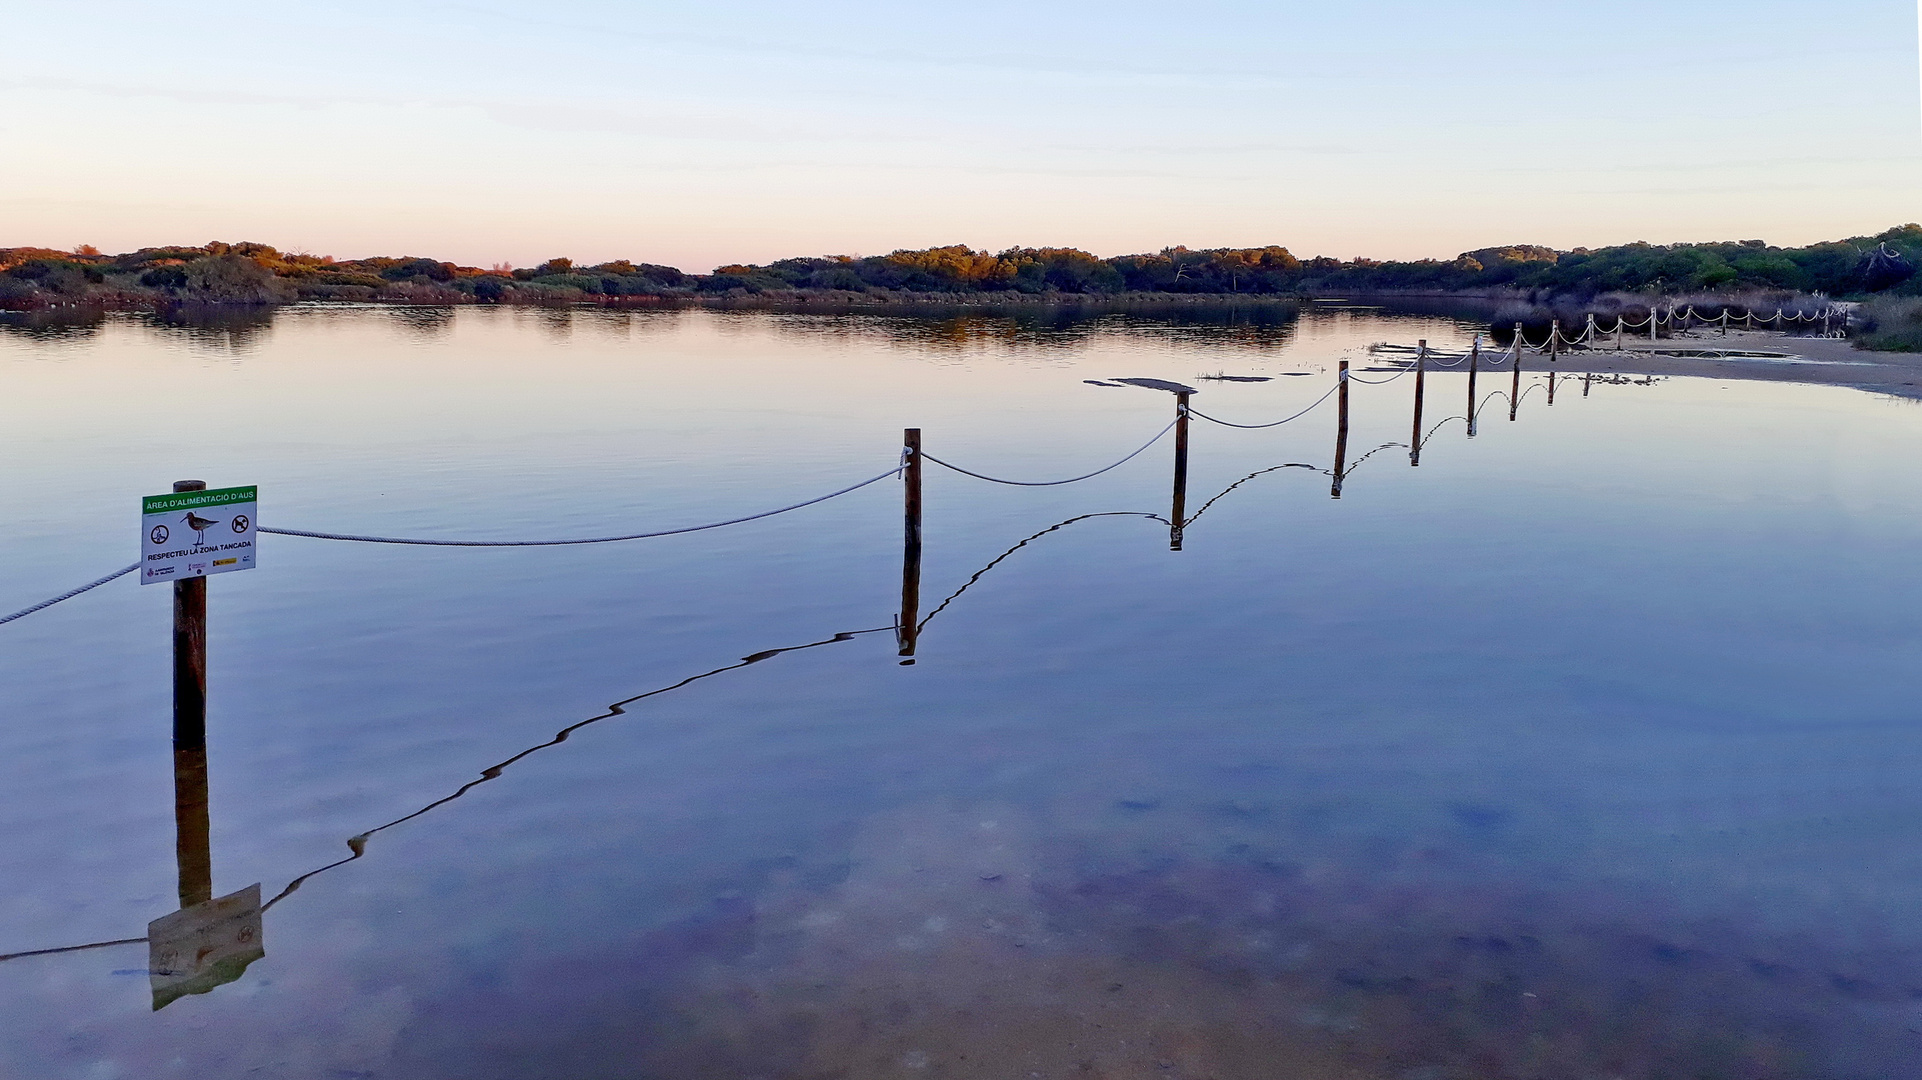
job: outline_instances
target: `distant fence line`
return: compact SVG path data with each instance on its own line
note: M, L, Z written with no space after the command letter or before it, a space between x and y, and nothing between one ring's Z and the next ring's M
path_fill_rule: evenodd
M258 526L261 533L343 542L436 547L537 547L593 545L689 534L765 519L838 498L891 477L904 478L912 470L917 477L922 460L989 483L1027 487L1051 487L1083 482L1104 474L1141 455L1172 432L1176 432L1178 468L1185 478L1187 426L1191 417L1229 428L1269 429L1297 421L1338 395L1341 415L1332 495L1339 498L1341 481L1352 467L1343 464L1348 410L1346 386L1350 383L1382 385L1417 373L1416 419L1420 419L1420 377L1427 366L1454 367L1469 362L1471 394L1479 360L1506 361L1514 368L1517 385L1506 395L1511 401L1511 420L1520 394L1519 376L1522 351L1554 352L1558 342L1574 345L1594 339L1595 329L1593 316L1581 338L1567 339L1556 325L1542 347L1529 344L1518 334L1509 347L1496 351L1484 351L1479 334L1469 352L1447 355L1427 349L1425 340L1418 348L1416 361L1384 379L1367 379L1350 373L1347 360L1341 362L1332 385L1309 406L1274 421L1242 423L1194 411L1188 402L1194 388L1152 379L1134 381L1149 388L1174 392L1176 399L1176 417L1136 449L1100 468L1059 480L1015 480L975 471L921 451L917 444L904 445L899 461L885 470L830 493L772 509L702 524L589 538L484 540L389 536ZM42 601L0 617L0 625L21 619L137 571L136 563ZM1177 537L1186 520L1177 505L1172 516ZM1693 308L1685 314L1668 313L1663 321L1693 318ZM1468 420L1472 436L1476 412L1455 418ZM1623 323L1627 328L1650 323L1654 316L1639 323ZM1778 311L1776 318L1796 319Z
M1572 338L1562 330L1559 318L1552 320L1548 338L1540 345L1524 342L1527 348L1538 353L1552 350L1558 344L1591 346L1598 336L1613 335L1619 340L1626 331L1647 331L1651 340L1655 340L1660 326L1667 325L1671 330L1714 325L1725 332L1732 322L1740 322L1744 328L1785 330L1788 325L1821 323L1823 337L1839 338L1846 336L1847 312L1832 305L1826 305L1818 312L1789 311L1780 308L1771 316L1758 318L1753 309L1746 310L1738 319L1732 319L1730 309L1726 306L1714 317L1699 315L1692 304L1681 310L1670 308L1666 313L1651 307L1648 317L1632 321L1624 315L1617 314L1612 325L1605 329L1598 328L1598 315L1588 312L1583 331ZM1522 339L1520 322L1515 324L1517 338Z

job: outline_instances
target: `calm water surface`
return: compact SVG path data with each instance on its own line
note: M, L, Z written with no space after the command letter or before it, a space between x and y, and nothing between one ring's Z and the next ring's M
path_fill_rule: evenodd
M1922 1077L1922 741L1914 695L1922 658L1922 410L1842 388L1688 380L1531 386L1512 424L1498 396L1468 439L1458 367L1429 374L1421 466L1395 445L1361 461L1332 500L1333 402L1275 430L1195 426L1182 551L1169 550L1170 442L1081 485L1000 487L932 467L927 477L923 613L994 563L924 626L911 667L896 657L902 494L892 479L793 514L708 533L596 547L492 550L377 546L266 536L259 570L211 580L208 788L213 893L262 885L264 956L157 1009L146 941L0 961L0 1076L30 1078L1172 1077L1565 1078ZM117 320L90 331L0 335L0 442L10 463L0 609L11 610L133 560L138 498L183 477L261 486L264 526L413 536L517 538L612 534L732 517L829 491L888 469L910 424L949 462L1020 480L1069 477L1120 458L1172 418L1168 394L1086 382L1140 376L1194 382L1198 409L1237 423L1281 418L1322 396L1340 359L1381 380L1371 341L1463 346L1476 328L1436 317L1352 312L1212 325L1139 319L911 321L756 313L288 310L261 327L192 331ZM1 953L137 938L179 906L167 590L122 581L0 629ZM1353 387L1349 461L1410 436L1412 379Z

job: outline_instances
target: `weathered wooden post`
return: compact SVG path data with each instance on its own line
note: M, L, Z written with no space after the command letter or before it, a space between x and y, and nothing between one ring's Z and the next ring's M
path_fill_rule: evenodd
M1188 466L1189 406L1191 391L1176 391L1175 455L1171 512L1170 551L1181 551L1185 524L1185 496Z
M1472 343L1469 363L1467 393L1467 436L1472 439L1476 433L1476 383L1478 371L1480 337L1478 333Z
M1651 303L1650 312L1650 339L1651 345L1657 341L1658 312L1655 305Z
M1410 467L1418 467L1422 441L1422 433L1421 428L1424 404L1426 353L1426 339L1421 339L1418 344L1414 393L1412 430L1410 444Z
M1720 336L1726 336L1728 331L1729 315L1729 309L1725 306L1721 314L1720 321Z
M1338 418L1334 465L1332 472L1331 497L1337 499L1341 497L1345 467L1345 458L1349 421L1349 362L1344 360L1339 362L1337 400L1337 410Z
M1585 340L1592 348L1597 331L1595 314L1592 311L1586 314L1586 323L1584 335Z
M902 475L904 486L904 537L901 603L897 629L898 656L904 657L903 666L912 665L918 636L918 616L922 539L922 471L921 428L906 428L903 436L904 464Z
M1515 325L1516 335L1511 391L1509 396L1510 402L1509 418L1511 422L1516 421L1520 389L1522 329L1522 324L1518 321Z
M1618 312L1617 324L1615 328L1615 350L1620 353L1623 349L1623 341L1625 318L1625 313Z
M1549 361L1551 365L1557 362L1559 341L1561 336L1559 318L1552 319L1548 347Z
M174 614L173 642L174 650L174 719L173 738L175 748L204 749L207 683L206 642L206 578L192 577L173 582ZM176 481L173 486L175 493L206 490L205 481Z

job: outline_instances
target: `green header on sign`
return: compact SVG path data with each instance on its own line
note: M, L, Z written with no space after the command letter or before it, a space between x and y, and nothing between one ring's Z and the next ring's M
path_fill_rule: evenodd
M174 493L144 497L142 514L146 515L229 504L257 502L257 484L249 486Z

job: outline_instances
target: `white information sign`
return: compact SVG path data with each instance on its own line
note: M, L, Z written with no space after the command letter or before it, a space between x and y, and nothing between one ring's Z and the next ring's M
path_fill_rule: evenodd
M255 568L257 551L256 536L257 486L179 492L143 497L140 582L146 584Z

